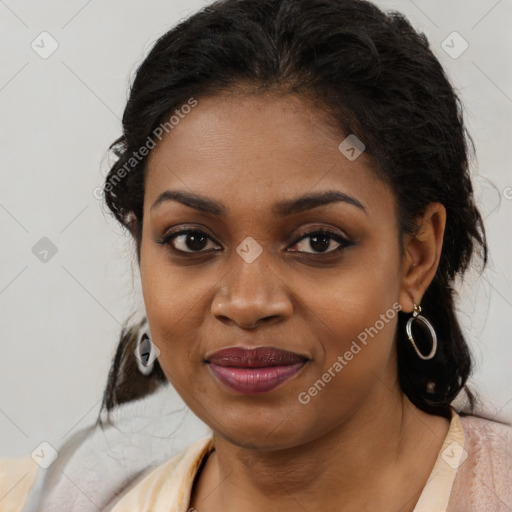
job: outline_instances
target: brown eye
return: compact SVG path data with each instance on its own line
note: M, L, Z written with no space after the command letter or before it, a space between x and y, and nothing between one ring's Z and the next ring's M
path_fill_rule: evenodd
M189 253L208 252L203 249L208 249L208 242L213 240L205 233L203 231L186 229L166 235L159 243L163 245L169 245L175 251L183 253ZM215 248L217 246L213 244Z
M346 247L354 244L338 234L327 230L315 230L317 231L312 231L302 236L293 244L296 246L302 244L303 249L300 249L296 252L304 252L308 253L307 249L308 247L313 250L310 254L330 253L340 251ZM302 241L308 239L309 237L309 242L300 242ZM337 246L332 247L334 242Z

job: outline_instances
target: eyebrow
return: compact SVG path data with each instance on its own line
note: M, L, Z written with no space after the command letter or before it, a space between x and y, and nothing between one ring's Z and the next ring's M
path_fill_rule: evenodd
M359 200L342 192L334 190L329 190L323 192L307 194L299 197L278 202L272 207L272 212L278 216L282 217L303 212L314 208L336 202L343 202L354 206L358 208L368 215L367 209ZM207 197L185 191L173 190L167 190L160 194L151 207L152 211L166 201L175 201L194 209L207 213L226 218L228 210L225 206Z

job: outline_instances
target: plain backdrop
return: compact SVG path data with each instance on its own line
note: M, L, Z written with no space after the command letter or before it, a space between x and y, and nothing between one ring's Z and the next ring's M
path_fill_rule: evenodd
M130 242L94 195L108 167L107 148L121 133L121 117L134 71L157 38L184 17L208 3L200 0L49 0L0 0L0 149L1 153L0 222L1 229L0 276L0 456L28 455L42 440L58 447L71 434L95 421L121 325L128 315L142 306ZM475 271L461 289L460 314L477 363L473 382L494 413L512 420L512 247L510 222L512 218L512 174L510 164L512 105L512 0L377 0L379 6L403 11L417 28L425 33L464 102L467 124L477 146L478 159L471 164L476 193L485 221L490 249L489 269L480 278ZM191 437L202 431L200 421L189 412L183 426ZM57 47L50 56L43 55Z

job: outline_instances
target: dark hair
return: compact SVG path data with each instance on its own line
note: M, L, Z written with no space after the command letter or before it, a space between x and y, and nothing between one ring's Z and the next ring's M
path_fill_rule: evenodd
M447 212L444 240L438 269L422 300L423 313L434 326L439 340L437 353L432 360L419 360L407 337L405 326L409 315L398 312L397 343L399 382L404 393L418 408L450 419L450 404L463 388L469 399L469 414L474 411L475 397L466 385L472 369L472 357L455 313L453 284L455 277L465 274L477 244L484 268L487 262L487 246L483 220L475 204L469 170L468 153L475 148L463 124L462 104L424 35L415 31L403 15L396 12L386 13L365 0L220 0L202 9L159 38L137 72L123 117L123 135L110 146L117 158L106 179L104 187L106 203L118 221L129 230L135 241L139 259L143 209L145 165L147 158L132 158L174 111L192 98L210 97L224 91L236 91L241 85L250 86L255 93L275 91L298 95L315 101L345 135L354 134L363 141L379 178L391 187L397 200L397 217L402 255L404 234L415 234L416 220L431 202L442 202ZM138 327L124 329L109 377L103 405L108 411L117 404L145 395L166 379L157 361L152 375L140 377L129 393L122 385L135 366L133 351ZM429 347L430 339L417 335L421 347ZM427 392L428 382L436 383L432 392Z

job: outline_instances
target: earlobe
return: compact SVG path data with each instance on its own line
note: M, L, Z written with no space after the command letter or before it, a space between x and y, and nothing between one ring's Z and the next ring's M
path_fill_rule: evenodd
M407 313L412 312L414 307L414 303L420 303L421 299L419 296L417 297L412 293L410 289L406 288L402 285L399 296L398 302L400 303L402 312Z

